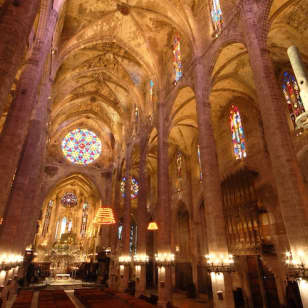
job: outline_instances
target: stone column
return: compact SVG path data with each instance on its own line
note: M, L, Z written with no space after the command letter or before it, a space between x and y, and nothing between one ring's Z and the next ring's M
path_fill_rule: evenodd
M209 100L210 88L210 72L205 70L203 61L198 61L195 66L194 75L195 94L197 106L200 151L202 170L204 176L203 187L205 206L208 246L209 253L217 256L224 255L228 255L228 250L225 232L225 226L220 178L215 141L211 121L211 105ZM211 273L212 286L214 302L214 307L225 308L230 308L234 307L234 303L232 291L232 284L227 273L225 276L222 274L218 275ZM219 300L218 293L223 292L223 299Z
M140 146L139 176L139 189L138 198L137 221L137 233L138 231L137 240L138 240L137 247L137 254L146 254L147 225L147 189L147 175L146 168L147 148L147 144L148 140L147 135L141 137ZM140 277L137 277L136 282L136 296L143 294L146 288L146 265L141 263L140 273Z
M6 0L0 9L2 10L0 18L0 80L0 117L2 113L4 104L8 101L8 95L17 72L21 65L24 58L29 36L36 16L39 11L39 6L40 0L22 1L18 1Z
M118 262L118 258L119 256L117 252L119 244L118 235L118 230L120 215L120 199L121 193L120 189L121 179L121 171L118 167L117 169L114 176L114 187L113 200L112 204L113 204L114 215L116 220L116 224L114 224L111 228L111 240L110 238L111 244L111 253L109 273L109 287L116 290L117 274Z
M126 180L125 191L124 204L123 227L122 236L122 240L123 244L121 254L123 256L130 256L130 236L131 214L131 169L132 149L131 144L127 145L126 154L125 176ZM124 272L120 278L120 282L119 291L122 292L128 287L129 277L129 270L130 264L124 264Z
M0 244L2 249L22 254L27 245L32 243L36 231L36 226L42 204L38 204L35 200L36 194L39 194L43 171L43 156L46 143L47 129L46 125L47 121L47 107L48 97L51 91L51 82L47 76L47 80L42 83L40 97L37 104L31 121L27 139L24 146L23 152L16 175L14 183L6 212L3 229L0 235Z
M288 49L288 55L294 72L300 88L300 93L306 112L308 109L308 83L306 70L301 58L301 56L297 47L295 46L290 46Z
M259 99L259 106L263 122L265 138L268 148L275 182L278 196L279 205L293 257L298 261L301 251L305 256L303 261L308 267L308 227L307 223L308 211L307 206L308 200L300 168L297 161L290 134L282 107L282 92L277 83L275 72L266 42L266 37L261 27L260 29L259 17L260 9L255 0L245 0L243 3L243 10L242 15L248 53L251 60L250 62L254 77L256 89Z
M171 212L169 198L169 181L168 158L168 130L166 118L166 108L165 95L164 91L160 88L158 110L158 179L158 209L157 222L159 230L157 232L157 247L158 253L170 253L171 247L171 223L170 225L171 217ZM167 303L172 301L172 280L171 275L172 271L170 266L165 266L159 269L160 275L159 273L158 288L158 293L159 299L158 304L166 308Z
M43 41L38 40L33 49L32 55L28 62L20 78L15 99L12 104L11 108L4 126L2 134L0 137L0 166L2 177L0 177L0 217L4 217L4 227L6 223L4 215L9 196L12 188L12 184L18 168L18 163L20 165L21 156L24 155L23 150L30 125L31 116L35 103L37 100L38 87L42 77L46 60L51 48L51 44L57 19L57 13L51 9L45 31Z
M251 66L254 76L257 93L260 99L259 107L263 121L265 136L269 151L281 212L292 251L303 250L307 250L308 240L308 227L306 223L307 217L305 210L305 204L307 204L307 193L304 186L303 179L296 157L287 125L282 109L281 101L283 100L281 89L278 87L272 62L261 31L258 31L259 25L257 24L258 8L253 0L245 0L243 8L245 29L247 29L246 34L247 47L251 62Z

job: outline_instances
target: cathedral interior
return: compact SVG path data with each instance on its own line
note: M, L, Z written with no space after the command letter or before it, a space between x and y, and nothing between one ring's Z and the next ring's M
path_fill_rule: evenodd
M0 307L30 308L35 307L95 307L260 308L308 308L308 0L0 0Z

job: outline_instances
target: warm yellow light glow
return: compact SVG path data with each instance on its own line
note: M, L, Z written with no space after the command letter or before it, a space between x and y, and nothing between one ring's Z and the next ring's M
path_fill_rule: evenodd
M149 256L145 254L136 254L135 256L134 254L134 258L133 256L135 262L141 263L145 263L149 262Z
M154 221L152 222L150 222L147 228L147 230L154 231L158 230L158 227L156 222Z
M130 263L132 259L131 256L127 256L123 255L125 256L120 256L119 258L119 262L122 263Z
M116 221L115 220L112 208L110 207L100 207L98 210L94 219L94 223L100 225L104 225L115 224Z

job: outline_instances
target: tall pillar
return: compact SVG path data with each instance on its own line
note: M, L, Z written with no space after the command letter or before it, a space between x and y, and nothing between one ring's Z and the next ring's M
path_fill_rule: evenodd
M36 106L30 125L27 139L24 146L23 152L15 178L14 184L11 193L6 212L3 229L0 235L0 247L5 251L10 250L15 253L19 253L23 254L24 249L32 242L36 231L36 226L42 204L35 203L36 195L40 192L40 188L42 178L44 161L43 157L47 134L46 130L47 116L47 104L51 89L51 82L47 76L47 80L42 83L40 97Z
M280 208L292 252L296 253L300 250L304 250L306 255L308 255L308 238L307 213L305 209L308 201L302 175L297 161L288 127L284 115L281 102L283 99L281 90L278 86L275 75L274 69L268 49L266 47L266 42L257 22L258 8L254 0L244 0L243 12L244 28L248 30L245 33L248 52L251 60L251 66L254 76L257 93L259 97L259 106L263 122L265 137L269 151L273 173L277 189Z
M147 142L148 140L147 135L141 137L140 146L139 176L139 189L138 198L137 221L137 233L138 231L137 240L138 238L137 254L146 255L147 224L147 176L146 169L147 147ZM135 265L140 267L138 276L136 280L136 296L143 294L146 288L146 267L145 263Z
M130 236L131 214L131 174L132 144L127 145L126 154L125 176L126 180L125 189L124 206L123 225L122 238L123 244L121 254L123 256L130 256ZM120 266L121 273L119 291L123 292L128 286L129 278L129 271L130 263Z
M42 78L46 60L51 48L51 44L57 19L57 11L51 10L45 29L44 36L44 40L37 40L33 50L31 58L28 61L19 81L16 97L12 104L11 108L4 126L2 134L0 137L0 168L2 176L0 178L0 217L4 217L4 226L5 224L5 219L4 215L9 196L12 188L12 184L20 162L21 156L24 155L23 150L30 125L31 116L37 97L39 84Z
M287 51L294 72L300 89L300 94L305 110L305 112L300 115L296 118L296 122L299 127L303 127L307 128L308 126L308 83L306 70L301 58L301 56L297 47L295 46L290 46Z
M0 117L2 113L4 104L8 99L8 95L17 72L21 65L25 55L26 48L31 30L36 16L39 10L39 6L40 0L22 1L16 1L6 0L1 8L2 10L0 18L0 82Z
M171 247L171 213L169 195L168 149L168 129L166 121L166 112L165 95L164 91L160 89L158 109L158 216L157 221L158 225L157 240L157 247L158 253L170 253ZM159 268L158 283L158 294L159 298L158 303L161 307L166 307L167 303L172 301L172 271L170 266L164 266Z
M308 212L307 208L308 200L300 168L297 161L290 134L284 114L281 102L283 101L282 92L278 86L272 61L266 43L266 37L260 28L258 16L260 10L255 0L245 0L243 3L243 10L242 15L248 53L251 60L250 62L254 77L256 89L259 99L259 107L263 122L265 137L269 152L275 182L278 195L279 205L294 261L299 262L303 261L306 267L308 266L308 227L307 222ZM304 255L303 260L301 255Z
M212 126L211 111L211 107L209 99L210 89L210 73L206 71L202 61L198 61L195 67L194 73L195 81L195 94L197 106L200 151L202 172L204 176L203 187L205 206L208 246L209 254L219 256L228 256L228 250L225 232L225 226L220 178L215 141ZM234 302L232 292L232 285L231 280L227 275L211 273L211 277L214 301L214 307L225 308L229 308L234 307Z

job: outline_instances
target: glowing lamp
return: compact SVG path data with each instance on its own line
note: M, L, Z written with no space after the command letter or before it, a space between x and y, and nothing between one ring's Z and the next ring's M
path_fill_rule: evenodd
M156 222L155 221L151 221L148 226L147 229L147 230L154 231L158 230L158 227Z
M98 210L94 219L94 223L100 225L106 225L115 224L116 221L115 220L112 208L108 207L105 207L101 206Z

